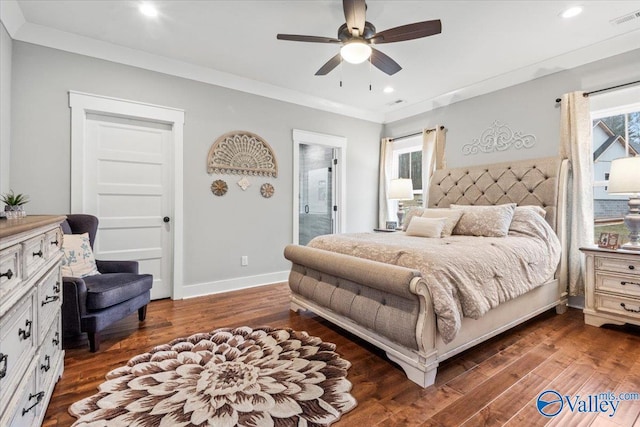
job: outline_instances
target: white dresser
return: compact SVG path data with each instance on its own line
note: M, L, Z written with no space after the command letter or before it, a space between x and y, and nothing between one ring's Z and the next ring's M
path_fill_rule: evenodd
M65 216L28 216L22 219L0 220L0 426L37 426L41 424L55 385L63 372L64 352L62 348L61 312L62 298L62 285L60 268L62 237L60 225Z
M585 323L594 326L600 326L607 323L621 325L625 323L640 325L640 252L604 249L596 247L580 248L586 256L585 305L584 311Z

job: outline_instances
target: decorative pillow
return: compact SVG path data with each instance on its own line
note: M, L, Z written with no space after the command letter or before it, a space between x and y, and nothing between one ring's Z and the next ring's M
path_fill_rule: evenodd
M409 224L413 217L418 216L422 216L424 210L423 208L419 208L413 207L408 210L405 215L403 219L402 227L403 231L406 231Z
M434 238L440 238L447 219L442 217L438 218L426 218L418 216L414 216L406 230L406 234L410 236L414 236Z
M546 210L540 206L531 205L528 205L524 206L517 206L515 209L516 214L517 212L527 210L532 211L540 215L541 217L546 219Z
M451 235L454 229L461 217L463 213L461 210L457 210L442 208L432 208L428 209L425 209L422 215L423 218L446 218L446 222L442 231L442 237L447 237Z
M63 252L63 256L61 266L62 276L73 277L84 277L99 274L91 247L88 232L81 234L65 234L63 240L62 248Z
M463 235L493 237L504 237L508 234L509 228L514 214L516 203L491 206L469 205L450 205L451 209L458 209L464 212L454 229L452 234Z

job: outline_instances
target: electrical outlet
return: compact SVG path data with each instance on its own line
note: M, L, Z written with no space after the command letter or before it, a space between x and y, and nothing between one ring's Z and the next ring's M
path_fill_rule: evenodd
M248 256L242 256L241 259L241 266L248 266Z

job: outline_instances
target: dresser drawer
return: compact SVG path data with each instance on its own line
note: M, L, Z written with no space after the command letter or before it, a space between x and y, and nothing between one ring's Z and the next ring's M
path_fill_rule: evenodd
M597 271L596 274L595 286L597 291L604 291L640 297L640 276L606 273Z
M57 229L47 232L45 235L44 245L46 249L46 260L51 258L61 251L63 238L62 235L62 230L59 228L55 228Z
M47 251L45 245L45 235L41 234L23 243L23 256L25 267L25 273L26 279L30 277L45 263L45 255Z
M22 280L22 246L18 244L8 247L0 252L0 302L5 301L6 295L13 291L18 286Z
M634 258L635 259L619 258L621 257L615 258L596 256L595 259L595 269L598 271L604 271L626 273L634 274L635 273L640 273L640 259Z
M42 402L45 397L45 393L37 388L36 372L32 369L17 391L16 396L17 403L14 407L15 411L12 418L5 424L9 427L24 427L37 425L37 421L40 411L42 411Z
M51 326L55 316L60 310L62 302L62 289L60 271L60 267L56 266L51 270L38 282L37 289L37 305L40 343Z
M3 361L0 365L0 387L0 408L4 406L14 391L18 382L23 375L35 352L36 346L35 338L36 318L36 311L34 305L34 293L32 292L25 297L0 319L0 351Z
M57 367L60 361L62 355L61 330L61 322L59 314L53 322L42 343L40 349L38 367L37 365L39 390L49 390L56 377L58 371Z
M640 300L631 298L626 298L621 296L605 295L596 293L595 298L595 305L596 311L604 312L622 315L640 320Z

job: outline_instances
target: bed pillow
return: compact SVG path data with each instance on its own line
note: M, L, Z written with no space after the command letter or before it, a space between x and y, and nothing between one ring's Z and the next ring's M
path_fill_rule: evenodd
M413 236L435 238L440 238L447 219L442 217L438 218L426 218L418 216L414 216L407 228L406 233L409 236Z
M492 237L506 237L515 211L516 203L491 206L469 205L450 205L451 209L458 209L464 212L454 229L453 234L458 235L462 235Z
M517 213L520 211L532 211L540 215L541 217L546 219L546 210L540 206L531 205L527 205L525 206L517 206L515 209L515 213Z
M408 226L414 216L422 216L424 210L423 208L419 208L413 207L408 210L405 215L403 219L402 227L403 231L406 231Z
M442 208L432 208L428 209L425 209L422 215L423 218L447 218L442 231L441 237L447 237L451 235L454 229L461 217L463 213L461 210L457 210Z
M65 234L63 240L62 248L63 252L63 256L61 266L62 276L73 277L84 277L99 274L91 247L88 232L81 234Z

